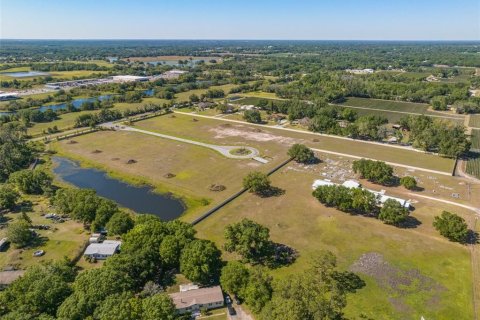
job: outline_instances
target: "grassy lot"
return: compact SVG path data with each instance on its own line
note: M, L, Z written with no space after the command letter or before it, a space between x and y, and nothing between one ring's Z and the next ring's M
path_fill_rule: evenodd
M64 155L81 161L83 165L96 167L106 171L114 177L136 184L147 183L155 187L157 192L164 193L170 192L183 199L189 208L187 219L196 217L200 211L202 212L240 189L243 176L254 169L267 170L272 168L286 157L286 147L279 145L266 148L267 144L247 144L259 149L261 153L269 155L272 160L269 164L263 165L253 160L243 160L229 159L210 149L134 132L116 132L106 131L75 137L76 144L70 144L66 141L55 143L54 148ZM226 186L226 190L221 192L211 191L210 186L214 184ZM134 159L138 162L132 165L125 162L129 159ZM211 204L206 206L203 199L208 199ZM93 150L101 150L101 153L92 153ZM168 178L168 173L176 175ZM228 144L241 145L233 142Z
M470 127L480 128L480 115L470 115L469 124Z
M228 96L230 89L238 85L232 84L225 84L227 85L213 86L209 87L211 88L205 89L197 89L179 93L175 95L176 97L176 101L180 102L189 101L189 97L193 94L195 94L199 96L202 94L206 93L208 90L213 89L219 89L224 91L226 96L227 94Z
M480 179L480 154L476 153L477 154L473 154L473 157L469 158L466 165L466 171L467 173Z
M476 149L480 150L480 130L472 130L471 133L471 143L472 143L471 147L472 149Z
M387 264L379 263L379 269L370 275L359 273L368 285L357 293L350 296L346 316L350 318L357 317L362 313L374 319L419 319L422 315L427 319L469 319L473 318L471 265L469 251L466 247L446 241L432 227L433 216L439 214L443 210L450 210L469 217L467 213L447 206L422 201L415 204L416 209L412 214L421 224L415 228L402 229L386 225L375 219L349 215L323 206L311 196L311 184L314 179L319 178L328 161L305 170L303 166L291 164L272 176L272 184L286 191L280 197L262 198L246 193L195 227L200 237L214 240L220 248L224 243L223 232L226 225L241 220L245 216L269 227L273 241L291 246L299 252L299 258L293 265L273 270L274 277L279 278L302 272L306 267L310 256L318 250L325 249L333 251L337 255L340 268L349 269L363 254L379 254ZM224 257L228 259L236 258L231 254L224 253Z
M48 206L48 201L42 197L28 197L34 204L34 212L28 213L33 225L43 224L51 226L51 230L37 230L43 242L36 246L24 249L16 249L11 246L6 252L0 252L0 270L8 265L12 265L23 268L36 264L41 261L52 260L61 260L65 256L71 259L75 256L83 249L83 245L88 239L88 235L84 230L82 224L69 220L63 223L54 223L50 220L43 217L39 214L51 212ZM45 251L45 255L41 257L33 257L33 252L40 249ZM19 213L9 213L4 216L10 221L13 221ZM0 229L0 238L4 237L6 233L6 229Z
M283 145L285 150L289 145L297 142L304 143L311 147L376 159L436 170L450 172L453 167L453 160L419 152L362 142L297 132L291 132L270 127L253 126L246 123L242 124L228 123L220 118L216 119L200 118L198 122L192 122L192 116L176 114L175 118L164 116L138 122L136 124L139 128L192 139L215 144L252 143L265 145L264 149L271 149L277 144Z
M425 113L429 107L427 104L404 102L399 102L395 101L383 100L364 98L359 98L351 97L347 98L345 102L342 102L343 105L359 107L366 107L374 109L384 110L389 111L397 111L419 113Z

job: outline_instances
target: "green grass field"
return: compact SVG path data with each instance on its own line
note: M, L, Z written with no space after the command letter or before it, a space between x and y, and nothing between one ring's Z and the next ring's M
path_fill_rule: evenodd
M475 129L471 131L471 148L474 149L480 150L480 131L479 129L475 130Z
M422 201L415 204L415 211L411 214L422 223L417 228L403 229L386 225L375 219L349 215L323 206L311 196L311 182L319 177L325 164L319 164L305 171L301 166L291 164L272 175L272 185L285 190L285 194L277 197L263 198L247 193L226 206L196 226L199 236L215 241L218 247L222 247L224 240L224 229L227 224L236 222L246 217L269 227L272 240L292 247L298 251L300 257L293 265L273 270L274 278L281 278L300 273L305 269L312 254L325 248L337 254L339 265L342 269L348 269L364 254L380 254L389 268L383 264L371 275L358 273L366 282L368 286L349 296L346 318L357 318L361 313L373 319L420 319L421 315L428 319L469 319L473 318L471 263L468 248L445 240L432 228L432 218L444 209L458 212L457 208L451 208ZM224 253L225 259L235 259L236 255Z
M270 155L271 163L263 165L253 160L243 160L229 159L210 149L134 132L118 132L105 131L72 138L78 143L70 144L66 141L55 143L54 148L61 154L79 160L84 165L95 167L106 171L114 177L136 184L146 183L155 187L159 193L172 193L184 199L189 208L188 216L192 220L200 213L222 200L241 189L242 177L252 170L269 170L286 157L286 147L272 145L266 150L266 144L248 144L259 149L262 154ZM210 190L210 186L215 184L225 186L226 190L219 192ZM202 199L207 199L211 202L209 206L201 206ZM126 163L128 159L134 159L138 162L133 165ZM93 150L101 150L101 153L92 153ZM175 177L168 177L172 173Z
M215 119L200 118L198 122L192 122L192 116L176 114L176 117L163 116L135 123L137 127L144 129L215 144L248 143L260 143L265 144L267 149L275 142L282 144L287 148L292 144L297 142L306 144L310 147L349 154L381 160L448 172L452 170L454 161L453 160L419 152L368 143L357 140L355 141L326 136L322 136L305 133L287 131L265 126L261 127L249 125L248 123L240 124L225 122L221 118Z
M480 128L480 115L470 115L469 124L467 124L471 127Z
M6 252L0 252L0 270L9 265L13 265L22 268L37 264L42 261L51 260L61 260L65 256L71 259L80 252L83 247L84 242L88 240L88 235L84 230L82 224L72 221L68 221L56 224L40 215L40 213L49 213L48 202L44 197L37 196L28 198L34 203L34 212L28 213L34 225L43 224L51 226L51 230L37 230L41 237L45 242L37 246L24 249L16 249L11 246ZM41 257L33 257L33 252L40 249L44 250L46 254ZM9 213L4 216L11 221L17 218L18 213ZM0 229L0 238L4 237L6 233L6 229Z
M468 159L466 166L466 171L467 173L480 179L480 155L479 153L475 153L472 157Z
M360 98L350 97L346 99L346 101L342 102L343 105L359 107L364 107L388 111L397 111L419 113L425 113L429 106L426 104L406 102L400 102L394 101L373 99L365 98Z

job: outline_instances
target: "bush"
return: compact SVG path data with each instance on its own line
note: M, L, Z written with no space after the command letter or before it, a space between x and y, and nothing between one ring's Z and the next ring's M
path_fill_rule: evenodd
M404 207L397 201L393 199L388 199L383 205L380 211L378 218L387 224L398 225L405 221L409 214L408 210Z
M271 187L270 181L267 175L263 173L256 171L248 174L243 180L243 186L251 192L258 194L260 194L264 193L270 189Z
M296 161L302 163L307 163L312 162L315 158L314 152L303 144L294 144L288 151L288 155Z
M405 176L400 179L400 184L409 190L415 190L417 187L417 183L414 177L409 176Z
M15 207L16 203L20 196L19 194L11 185L7 184L2 184L4 185L0 185L0 210L8 209L11 210Z
M468 226L463 218L455 214L443 210L441 216L436 216L434 219L433 225L440 234L452 241L463 243L467 241L468 233Z
M30 230L30 223L23 219L19 219L8 226L7 232L7 236L10 242L16 246L14 247L20 248L24 247L30 244L34 237L34 234Z
M261 123L262 121L260 112L257 110L246 110L244 113L243 117L247 122L254 123Z
M392 183L394 177L393 174L393 168L385 163L385 162L369 160L365 159L361 159L353 162L353 171L360 174L361 178L365 178L372 182L384 185L388 185Z

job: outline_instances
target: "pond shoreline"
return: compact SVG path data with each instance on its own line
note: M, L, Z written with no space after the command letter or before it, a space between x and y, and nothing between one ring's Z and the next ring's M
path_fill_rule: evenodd
M130 179L122 179L117 177L106 170L97 166L84 165L83 161L61 154L57 154L51 158L53 166L52 168L55 178L66 184L79 188L88 188L96 190L98 195L116 202L121 206L139 214L146 213L153 214L166 221L176 219L184 215L186 212L191 210L190 201L186 202L184 197L177 197L174 193L168 192L157 193L156 187L144 181L125 181Z

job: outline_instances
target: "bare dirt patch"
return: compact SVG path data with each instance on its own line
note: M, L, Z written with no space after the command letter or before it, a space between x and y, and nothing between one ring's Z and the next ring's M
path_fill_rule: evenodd
M229 126L223 125L208 129L209 131L215 133L214 139L220 139L234 137L241 137L247 140L262 142L277 142L283 144L293 144L297 142L297 140L292 138L281 136L275 135L261 130L257 128L253 128L247 127L241 125Z

